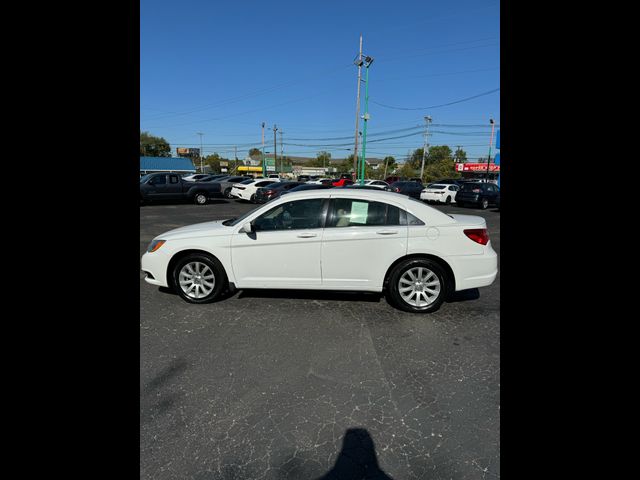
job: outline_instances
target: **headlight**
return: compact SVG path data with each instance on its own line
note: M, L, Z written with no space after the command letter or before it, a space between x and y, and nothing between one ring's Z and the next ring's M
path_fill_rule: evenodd
M147 251L149 253L157 251L166 241L164 240L153 240L149 245Z

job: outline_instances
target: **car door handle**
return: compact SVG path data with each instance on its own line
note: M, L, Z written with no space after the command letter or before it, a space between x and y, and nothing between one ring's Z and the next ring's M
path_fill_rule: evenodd
M312 233L306 232L308 233L301 233L297 235L300 238L309 238L316 237L317 235L316 233Z
M377 234L384 235L388 235L397 234L398 232L398 230L388 230L384 229L386 230L380 230L376 232Z

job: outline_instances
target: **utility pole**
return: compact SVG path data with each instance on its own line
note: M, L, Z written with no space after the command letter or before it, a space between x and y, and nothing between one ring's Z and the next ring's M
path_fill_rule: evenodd
M486 178L486 182L490 181L489 180L489 170L491 158L491 150L494 131L495 124L493 118L491 118L490 120L491 128L492 126L490 141L489 149L489 153L487 161Z
M234 166L234 173L237 173L237 160L238 162L237 153L237 146L234 146L234 161L235 159Z
M280 175L282 175L283 171L284 163L283 165L284 159L283 134L284 133L281 129L280 131L281 143L281 154L280 171Z
M274 136L274 169L277 164L277 133L278 129L276 125L274 124L273 128Z
M266 176L265 171L266 173L265 154L265 149L264 151L265 146L264 131L265 126L265 122L262 122L261 127L262 125L262 162L263 172L263 176Z
M357 94L356 117L355 133L354 162L354 173L357 177L358 168L357 170L358 158L358 146L359 124L360 97L361 73L361 68L363 64L362 55L362 35L361 33L360 38L359 54L356 61L353 62L358 66L358 75Z
M200 132L196 132L198 133L196 134L200 136L200 142L201 146L200 151L200 173L203 173L203 161L202 157L203 153L202 141L202 137L204 134Z
M429 124L432 120L431 116L426 116L424 117L426 124L425 139L423 151L421 170L420 178L423 179L424 168L426 153L427 153L429 144L428 143L428 132Z

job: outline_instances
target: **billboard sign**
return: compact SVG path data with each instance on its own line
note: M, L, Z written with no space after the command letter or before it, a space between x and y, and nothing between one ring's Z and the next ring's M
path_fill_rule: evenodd
M187 157L191 158L195 157L199 157L200 153L200 149L198 148L187 148L179 147L175 150L177 151L177 156L180 157Z
M480 172L487 171L487 163L456 163L456 171L463 172ZM496 165L494 162L489 165L489 172L500 172L500 164Z

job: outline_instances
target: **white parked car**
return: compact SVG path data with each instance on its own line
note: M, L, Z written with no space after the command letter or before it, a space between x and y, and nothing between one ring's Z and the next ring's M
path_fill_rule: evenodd
M231 196L241 200L252 201L258 188L264 187L273 183L279 182L279 179L268 178L268 179L260 178L262 179L252 179L233 185L230 194Z
M141 260L141 268L149 284L172 288L185 300L192 303L204 303L216 300L226 289L301 289L385 292L393 305L410 312L431 312L437 310L451 292L490 285L497 276L497 255L490 242L483 217L455 214L447 215L432 207L403 195L384 191L323 189L290 193L235 218L202 223L171 230L154 238Z
M449 204L454 201L460 186L453 184L440 184L434 183L429 185L420 192L420 199L429 203L433 202Z
M376 187L381 189L385 189L386 187L390 187L388 183L381 180L364 180L364 185Z
M325 181L333 180L332 178L326 177L322 177L314 180L310 180L305 182L307 184L322 184L324 180Z

